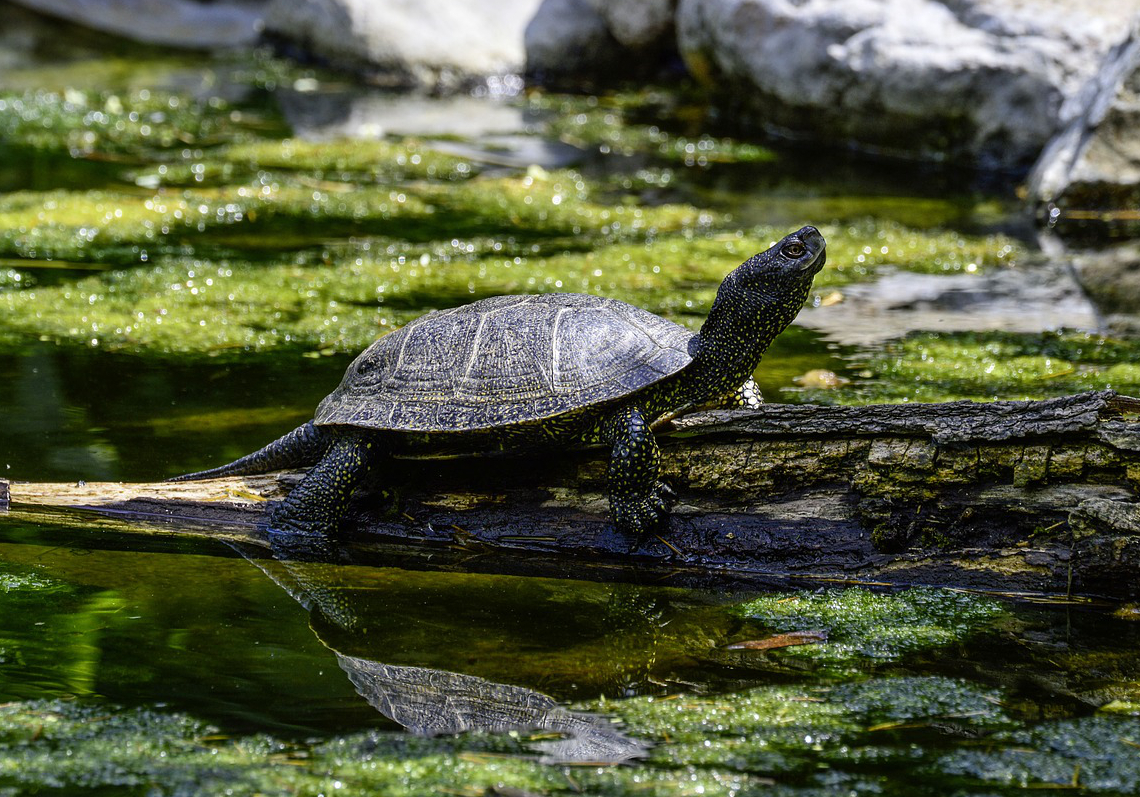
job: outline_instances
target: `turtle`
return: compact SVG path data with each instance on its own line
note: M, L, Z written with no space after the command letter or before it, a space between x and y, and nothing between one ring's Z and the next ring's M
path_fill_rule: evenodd
M668 515L670 490L658 477L660 452L651 427L655 420L688 407L721 401L731 406L760 407L761 397L752 376L769 344L797 316L826 257L824 238L815 227L805 226L740 264L724 278L705 322L697 333L633 305L596 295L565 293L497 296L426 314L376 340L350 364L339 386L318 405L314 418L261 449L225 465L174 478L179 481L263 473L279 469L310 466L302 481L268 513L268 527L276 532L333 536L351 495L374 463L408 448L526 449L540 446L555 450L598 443L611 448L607 478L611 516L619 530L639 537L662 528Z

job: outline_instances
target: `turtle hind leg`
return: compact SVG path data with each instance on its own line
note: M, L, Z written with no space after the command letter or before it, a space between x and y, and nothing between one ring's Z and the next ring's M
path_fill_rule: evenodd
M320 459L332 442L332 436L326 428L316 426L310 421L297 428L259 450L225 465L193 473L173 477L168 481L187 481L264 473L276 470L311 465Z
M282 502L276 505L269 513L268 524L272 531L306 535L331 535L335 533L350 497L368 472L379 451L379 445L374 436L364 433L348 431L339 433L329 433L332 439L321 458Z

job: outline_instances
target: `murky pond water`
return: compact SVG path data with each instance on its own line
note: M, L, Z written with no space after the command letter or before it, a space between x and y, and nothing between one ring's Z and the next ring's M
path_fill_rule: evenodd
M774 578L745 592L684 588L631 569L556 578L485 566L463 549L299 551L239 529L214 541L80 513L16 508L0 517L0 793L185 794L1011 794L1040 789L1120 795L1140 792L1140 626L1112 607L1080 602L1040 604L933 589L888 591ZM230 460L295 427L336 384L352 355L378 335L429 310L504 292L584 290L629 300L693 327L701 322L723 273L788 230L816 222L829 238L829 266L817 279L811 314L884 276L1037 275L1038 260L1010 185L913 165L861 164L845 156L763 146L722 135L680 92L641 90L601 98L552 95L443 99L390 96L262 55L177 57L49 26L13 10L25 32L0 31L0 416L0 476L39 481L154 480ZM910 329L857 343L805 322L776 341L756 377L769 400L861 401L1040 395L1106 385L1140 391L1136 344L1081 331ZM837 373L838 390L804 377L820 369Z

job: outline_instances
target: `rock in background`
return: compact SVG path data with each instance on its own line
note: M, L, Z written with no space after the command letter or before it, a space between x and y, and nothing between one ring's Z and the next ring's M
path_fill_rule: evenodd
M1130 242L1109 247L1102 250L1087 251L1073 255L1072 260L1081 286L1104 315L1106 324L1116 332L1127 334L1140 334L1140 243Z
M1104 3L1033 2L973 0L680 0L677 23L680 50L692 73L727 103L734 114L773 132L853 143L856 147L1003 168L1027 167L1073 112L1065 101L1091 76L1103 54L1124 35L1118 20L1129 0Z
M522 73L525 65L524 30L537 11L541 0L271 0L265 11L264 24L267 33L293 43L334 65L358 68L395 85L447 87L494 75Z
M1044 150L1030 177L1029 194L1041 219L1063 237L1074 239L1140 234L1140 18L1136 18L1127 38L1111 51L1092 80L1074 98L1075 116L1069 124ZM1140 296L1140 285L1136 285L1136 296Z
M1102 224L1107 214L1117 223L1115 234L1140 235L1140 27L1140 0L213 0L14 0L33 10L140 40L185 47L253 46L263 34L299 53L391 86L454 90L487 81L491 92L512 93L522 85L518 77L495 81L500 76L525 74L534 82L605 90L631 78L659 77L677 55L704 86L714 114L749 138L769 133L881 153L1018 172L1031 164L1050 141L1033 174L1030 199L1061 232Z
M13 0L29 9L92 28L147 43L187 48L209 48L247 46L257 43L261 35L261 10L264 0L220 0L206 4L189 0Z
M674 24L676 0L544 0L526 30L525 42L528 77L535 82L557 85L586 81L596 83L658 73L665 61L677 51Z

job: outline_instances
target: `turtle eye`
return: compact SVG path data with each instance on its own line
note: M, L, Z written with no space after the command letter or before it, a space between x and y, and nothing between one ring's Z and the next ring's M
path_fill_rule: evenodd
M782 254L790 258L795 259L803 256L806 251L806 249L804 245L798 242L791 242L782 247Z

